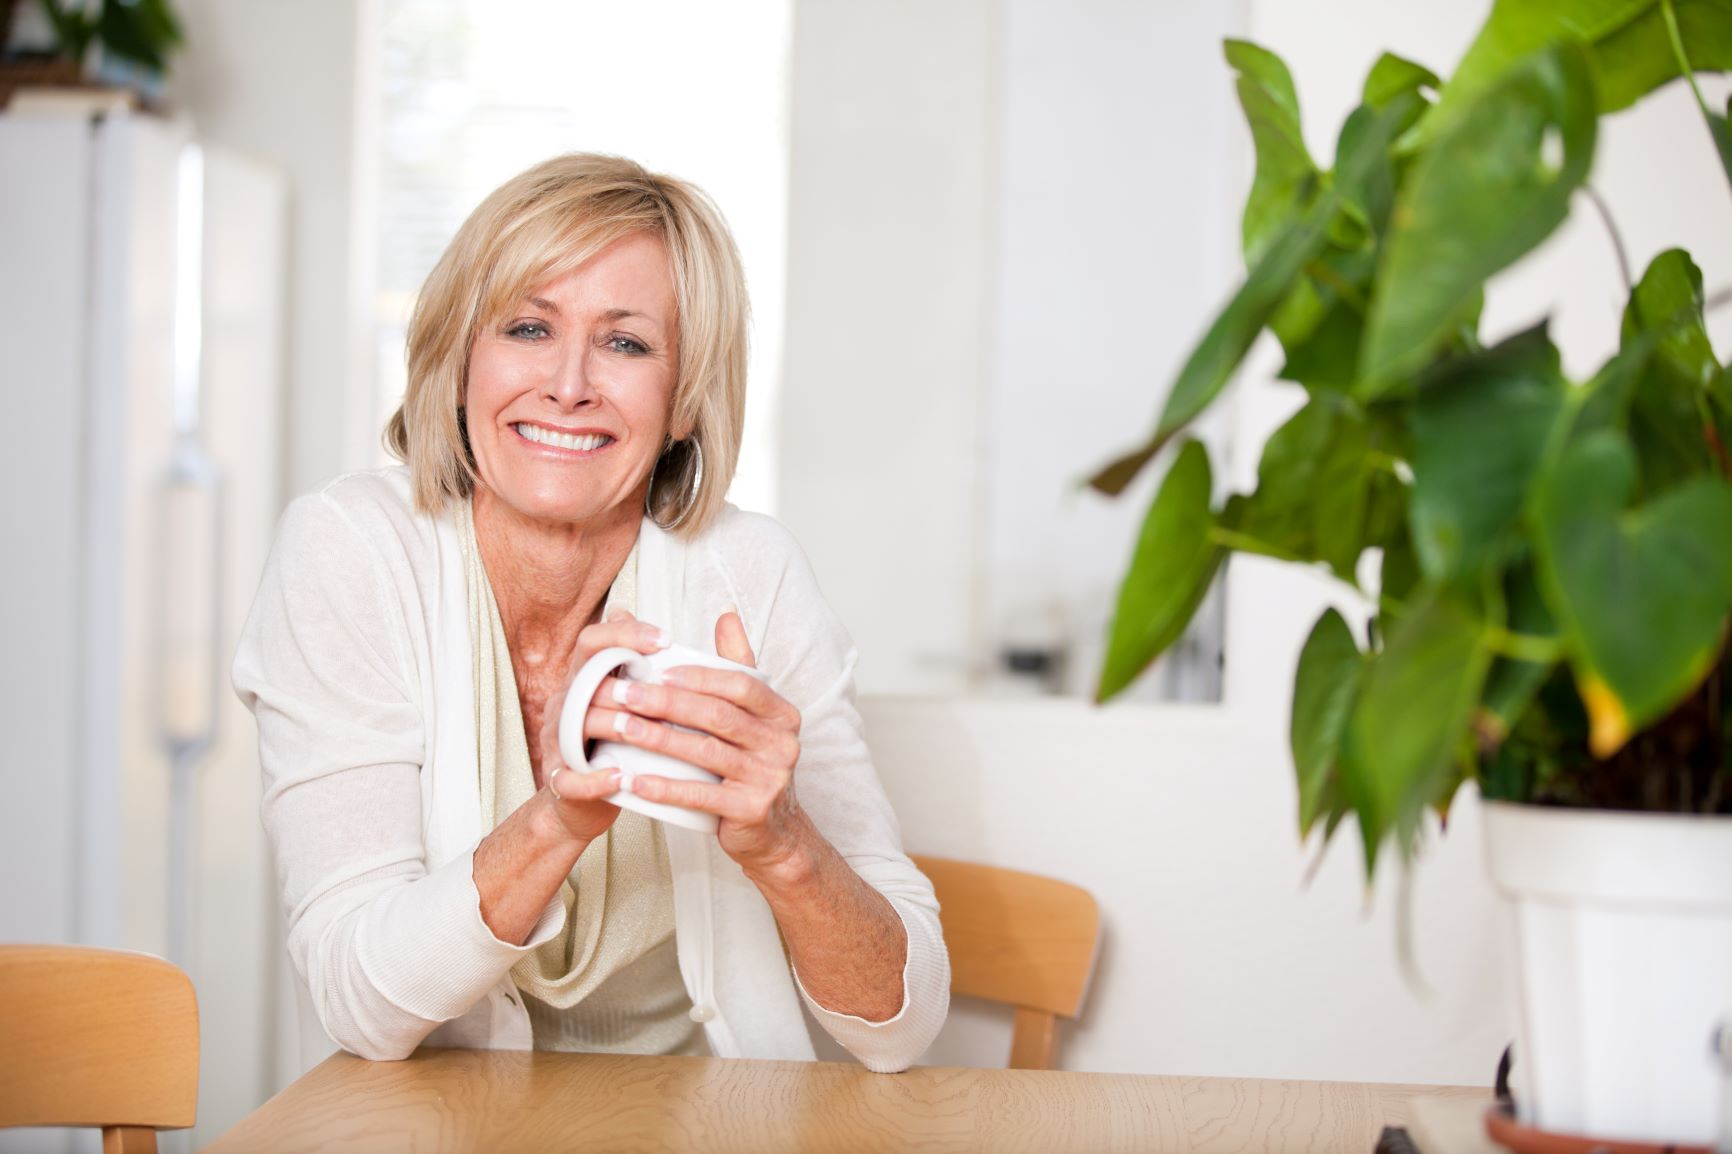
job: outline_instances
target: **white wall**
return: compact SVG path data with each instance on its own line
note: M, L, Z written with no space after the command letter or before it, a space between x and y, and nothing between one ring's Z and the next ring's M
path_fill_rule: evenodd
M803 0L795 5L791 111L786 347L781 410L779 515L795 530L817 563L827 592L857 633L876 639L859 667L862 685L959 689L976 632L975 541L981 517L975 444L990 317L997 5L990 0L964 0L934 5L921 0Z
M1153 472L1117 503L1078 491L1078 481L1152 427L1168 377L1236 272L1232 90L1217 43L1243 23L1238 7L1201 0L1147 6L1100 0L1061 5L1039 0L979 0L941 5L804 0L796 6L791 148L787 354L781 417L782 487L778 512L803 540L842 616L873 643L862 651L860 682L870 692L1016 691L1017 683L993 667L1005 645L1069 652L1069 671L1054 678L1086 693L1118 581L1157 476ZM919 572L887 586L880 556L916 558Z
M1079 481L1147 435L1171 377L1238 274L1236 161L1240 121L1218 43L1243 31L1239 6L1206 0L1156 4L1006 0L1000 69L991 345L982 413L981 647L1057 645L1069 658L1063 680L1077 696L1092 693L1122 572L1159 476L1154 469L1118 501L1079 488ZM1152 694L1163 687L1152 676L1141 685Z

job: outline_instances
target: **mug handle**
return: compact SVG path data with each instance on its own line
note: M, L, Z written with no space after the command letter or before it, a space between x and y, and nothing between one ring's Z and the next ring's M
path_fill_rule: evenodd
M612 647L597 652L588 659L571 682L562 708L559 731L559 747L561 758L570 769L579 772L589 772L591 768L584 750L585 740L583 732L584 719L601 682L616 670L641 658L642 654L626 647Z

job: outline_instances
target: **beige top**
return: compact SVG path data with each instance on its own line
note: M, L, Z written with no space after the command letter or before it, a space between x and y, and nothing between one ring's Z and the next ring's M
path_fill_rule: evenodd
M675 946L672 877L667 848L657 822L630 811L622 811L612 828L587 848L560 889L567 916L564 931L519 958L510 974L524 997L537 1050L651 1054L707 1054L702 1031L689 1016L692 1004L681 980ZM475 667L477 760L484 821L494 828L532 796L535 785L511 658L498 607L477 546L470 505L465 501L459 513ZM635 609L637 551L633 549L608 595L607 608Z

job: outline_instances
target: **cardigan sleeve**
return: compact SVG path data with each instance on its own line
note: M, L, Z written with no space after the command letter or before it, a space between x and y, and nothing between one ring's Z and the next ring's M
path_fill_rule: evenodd
M553 900L524 947L498 941L481 918L470 852L429 871L422 831L420 775L426 752L421 688L407 655L408 607L379 551L328 491L298 499L285 514L234 662L233 686L256 717L264 788L260 813L273 851L288 929L287 948L327 1034L341 1047L367 1059L406 1058L434 1028L472 1008L522 955L560 931L565 917L561 902Z
M811 998L795 973L796 985L815 1022L872 1071L891 1072L909 1067L935 1039L948 1011L950 970L933 888L903 851L899 824L875 772L855 699L856 650L841 620L824 598L804 552L786 529L770 518L731 510L726 522L725 569L759 661L771 685L802 712L801 751L794 778L797 797L818 828L858 875L886 898L902 922L907 941L900 1012L880 1024L828 1010Z

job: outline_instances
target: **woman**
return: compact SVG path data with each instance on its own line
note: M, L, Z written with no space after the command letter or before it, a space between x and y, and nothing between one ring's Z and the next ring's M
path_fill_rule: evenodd
M541 163L492 193L463 226L425 285L409 329L409 389L386 437L404 467L340 477L287 511L234 665L235 687L257 717L265 785L262 815L275 851L293 959L329 1036L363 1058L402 1059L420 1044L811 1059L801 1007L872 1070L904 1069L931 1041L947 1010L948 966L931 887L901 851L896 822L873 773L852 699L853 649L796 544L776 522L725 505L744 418L747 304L739 257L717 209L695 188L616 158L576 154ZM767 676L685 667L666 687L604 681L583 732L668 753L718 774L717 786L639 776L627 787L643 797L718 814L712 836L667 827L602 800L622 787L616 774L564 767L556 738L565 687L590 654L611 646L709 645Z

